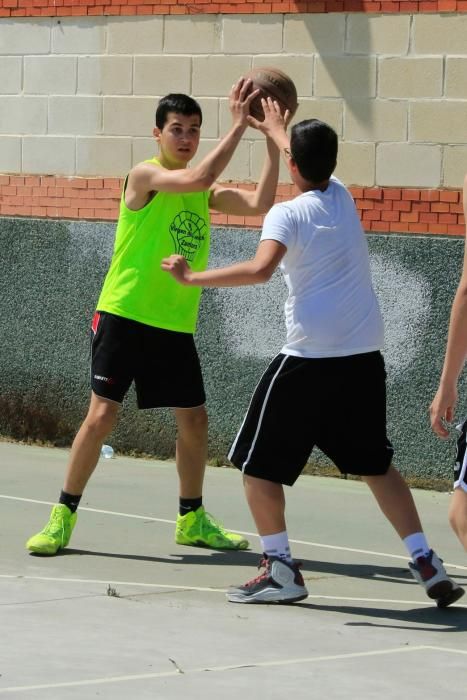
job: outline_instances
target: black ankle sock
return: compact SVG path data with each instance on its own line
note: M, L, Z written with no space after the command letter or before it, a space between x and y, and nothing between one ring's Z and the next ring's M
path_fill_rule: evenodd
M66 492L62 490L60 494L59 503L65 505L69 508L72 513L76 512L78 506L81 499L81 495L73 495Z
M202 497L198 497L200 498L191 499L179 498L179 514L183 516L192 511L196 511L202 504Z

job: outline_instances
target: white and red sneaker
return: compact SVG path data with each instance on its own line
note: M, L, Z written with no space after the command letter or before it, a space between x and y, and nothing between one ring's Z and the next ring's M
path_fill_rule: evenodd
M258 568L264 568L264 572L245 584L237 587L232 587L228 590L227 597L229 602L242 603L291 603L302 600L308 597L308 592L305 586L303 578L299 570L300 563L289 563L277 557L269 557L264 553Z
M413 576L418 583L424 587L429 598L436 600L438 607L444 608L455 602L464 595L465 591L448 576L442 562L432 549L427 556L422 556L417 558L415 563L409 562L409 567Z

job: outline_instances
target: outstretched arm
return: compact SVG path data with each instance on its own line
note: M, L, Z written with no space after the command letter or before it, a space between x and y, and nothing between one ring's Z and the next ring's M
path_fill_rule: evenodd
M224 213L238 215L256 215L266 213L274 203L279 174L280 152L276 143L271 134L277 132L284 133L287 141L286 130L291 115L287 110L283 116L278 103L269 98L262 101L265 118L262 123L248 116L248 123L265 134L267 151L260 178L256 189L252 191L239 188L230 188L215 184L211 189L209 204L211 208Z
M260 179L256 188L250 191L245 189L226 187L215 183L211 189L209 203L210 208L223 213L242 216L252 216L266 213L274 205L279 173L279 151L271 140L266 139L267 151Z
M445 358L439 386L430 408L431 427L438 436L445 438L450 434L445 425L453 420L458 395L457 388L458 379L463 368L467 353L467 246L464 252L463 269L459 285L452 305ZM467 220L467 175L465 176L463 191L463 201L464 215Z
M162 261L161 268L166 271L171 273L176 280L183 285L190 286L217 287L232 287L258 284L268 281L288 249L282 244L274 240L265 240L260 242L254 258L230 266L198 272L193 272L183 256L177 255L172 255Z
M246 118L249 124L263 133L274 142L287 165L290 158L290 140L286 128L292 116L287 109L284 118L284 123L277 119L271 118L266 118L262 122L257 120L250 115ZM270 97L266 100L262 99L263 110L266 116L266 111L271 115L271 107L272 101Z

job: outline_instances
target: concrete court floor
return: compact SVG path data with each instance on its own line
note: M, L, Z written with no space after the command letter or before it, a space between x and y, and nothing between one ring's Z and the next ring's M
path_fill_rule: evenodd
M43 526L61 486L67 451L1 442L0 447L0 505L3 536L0 563L0 698L63 700L95 698L177 700L196 697L251 700L259 698L371 698L398 699L465 698L467 694L467 596L447 610L438 610L409 575L403 546L379 512L365 486L360 482L305 476L287 493L289 531L295 557L301 560L310 596L306 601L288 606L228 604L224 590L232 583L242 583L254 576L260 546L244 498L237 470L209 467L206 478L205 505L231 528L251 535L252 551L226 553L174 545L177 480L173 463L118 457L101 462L83 497L79 519L70 547L57 557L36 557L25 552L24 541ZM449 529L446 516L449 494L415 490L415 496L431 543L444 558L449 572L461 585L467 585L467 558Z

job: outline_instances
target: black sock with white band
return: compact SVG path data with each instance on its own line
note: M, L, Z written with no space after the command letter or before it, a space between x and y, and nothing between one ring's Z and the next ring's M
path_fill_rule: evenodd
M62 490L60 494L59 503L65 505L69 508L72 513L76 512L77 509L82 496L83 495L73 495L66 492Z
M195 511L202 506L202 495L198 498L193 499L179 498L179 515L183 516L190 512Z

